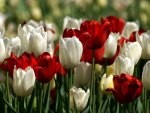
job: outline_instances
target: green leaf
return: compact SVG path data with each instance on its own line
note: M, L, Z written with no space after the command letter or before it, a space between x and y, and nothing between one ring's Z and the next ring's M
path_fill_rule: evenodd
M45 113L48 113L49 107L49 101L50 89L50 82L47 87L46 92L44 99L44 107Z
M8 101L3 97L3 98L5 102L13 113L16 113L15 109L14 109Z
M35 90L33 90L32 94L29 101L27 108L27 113L31 113L32 111L34 100L35 94Z

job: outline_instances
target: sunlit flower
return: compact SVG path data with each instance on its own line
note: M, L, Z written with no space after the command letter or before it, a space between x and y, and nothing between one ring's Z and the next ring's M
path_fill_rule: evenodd
M76 107L77 111L83 111L87 105L89 98L90 92L89 88L86 92L82 89L80 88L77 89L74 85L70 90L70 106L72 110L75 110ZM75 102L75 106L74 104Z
M35 75L33 70L30 66L28 67L24 70L20 68L16 69L16 67L14 68L13 77L13 87L14 93L18 96L27 96L31 94L35 83Z
M83 50L82 44L75 36L71 38L60 38L59 44L60 44L59 56L60 62L62 65L64 67L68 69L69 69L73 68L77 66L81 58Z

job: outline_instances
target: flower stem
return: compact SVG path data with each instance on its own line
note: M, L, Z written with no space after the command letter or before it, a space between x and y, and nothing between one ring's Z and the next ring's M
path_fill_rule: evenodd
M43 91L44 85L45 84L42 84L41 89L40 95L39 106L39 113L42 113L42 108L43 104L42 106L43 102L43 97L44 89Z
M92 79L91 86L90 91L91 89L90 94L90 113L96 113L95 109L96 111L95 100L95 62L94 49L92 52L92 74L91 72Z
M70 89L72 85L72 74L73 70L71 69L68 74L68 90L67 88L68 97L67 106L68 104L67 109L67 113L70 113Z

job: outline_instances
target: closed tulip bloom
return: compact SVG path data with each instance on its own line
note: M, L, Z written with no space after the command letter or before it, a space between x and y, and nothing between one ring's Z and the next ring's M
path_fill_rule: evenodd
M14 68L13 77L13 87L14 93L18 96L27 96L31 94L32 93L35 82L35 75L33 70L30 66L28 67L24 70L20 68L16 69L16 67Z
M41 54L37 59L37 64L35 68L34 66L34 70L36 78L39 82L46 83L50 82L53 78L57 71L57 65L55 59L52 57L51 56L49 53L45 52Z
M108 75L106 75L106 73L102 76L101 80L100 85L101 90L105 93L110 93L110 92L106 90L109 88L114 88L113 79L113 75L112 74Z
M59 44L60 44L59 56L60 62L64 68L65 67L67 69L71 69L76 67L78 65L82 55L83 50L82 43L74 36L71 38L60 38Z
M72 18L68 16L67 15L64 19L63 29L67 28L71 28L80 29L80 25L82 21L83 20L77 20L79 19Z
M29 44L30 32L34 30L35 29L32 25L26 24L22 27L21 24L18 26L18 35L21 41L22 46L21 44L23 50L25 50L22 52L27 51L29 50Z
M135 65L136 65L141 57L142 52L142 48L140 44L137 42L124 42L124 45L123 45L121 53L127 57L128 57L133 60Z
M5 47L4 40L0 38L0 55L1 53L0 58L0 62L2 62L4 60L5 56L5 51L6 53Z
M112 58L115 54L117 50L117 36L114 36L116 35L111 33L106 41L104 45L104 56L102 57L107 58Z
M142 74L142 81L143 85L146 89L150 90L150 61L148 61L144 66Z
M122 55L119 55L116 59L114 63L115 67L115 74L120 75L122 73L128 74L132 75L134 71L134 62L129 58Z
M81 86L88 85L89 82L90 84L91 78L91 74L92 68L91 64L83 62L80 62L78 66L74 69L74 84L77 85Z
M40 27L34 31L31 32L30 36L29 45L29 49L31 53L32 51L35 55L37 57L44 52L46 52L47 48L47 34L48 33L44 32L44 30L42 26Z
M137 33L136 34L136 39L140 44L142 48L142 53L141 58L144 59L150 59L150 48L149 50L150 46L150 31L146 31L148 32L145 32L140 35Z
M122 35L123 36L129 39L130 36L132 32L138 31L139 30L139 26L134 22L126 22L123 30Z
M90 90L89 89L85 92L83 89L79 88L77 89L74 85L70 90L70 106L72 110L75 110L76 107L77 111L81 111L80 112L84 110L88 102L90 94ZM75 106L74 104L75 102Z
M115 100L122 104L128 103L131 102L141 95L143 86L140 80L139 80L133 76L126 74L122 74L120 75L114 75L113 78L114 88L108 88L107 91L111 91L113 94L115 98Z

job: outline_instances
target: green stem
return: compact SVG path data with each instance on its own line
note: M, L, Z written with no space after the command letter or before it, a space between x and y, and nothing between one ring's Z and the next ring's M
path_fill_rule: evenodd
M72 85L72 74L73 70L70 70L68 74L68 90L67 88L68 97L67 106L68 104L67 109L67 113L70 113L70 89Z
M93 49L92 54L92 73L91 71L92 80L90 90L90 113L96 113L95 99L95 58L94 53L95 53Z
M42 84L41 89L40 95L39 100L40 98L39 103L39 113L42 113L42 108L43 104L42 106L43 102L43 96L44 92L43 87L44 89L44 84Z

